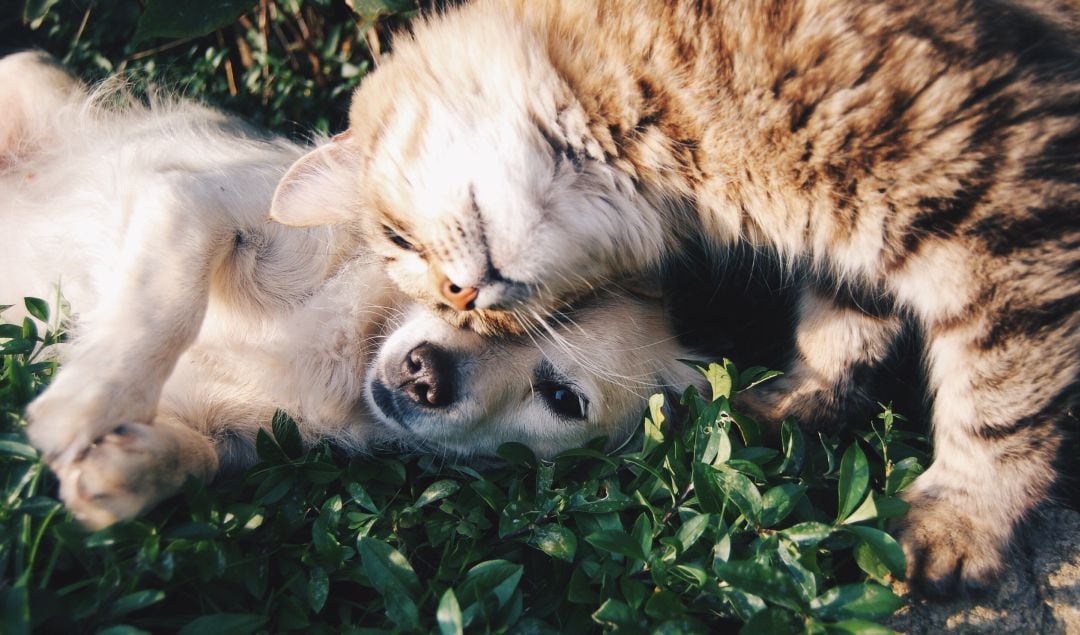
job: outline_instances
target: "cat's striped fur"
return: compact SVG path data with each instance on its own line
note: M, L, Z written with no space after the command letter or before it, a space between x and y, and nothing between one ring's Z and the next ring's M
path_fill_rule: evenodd
M1080 363L1080 78L1074 22L1051 23L1043 12L996 0L858 0L496 1L482 1L423 23L357 91L349 136L336 143L356 187L356 200L313 207L291 192L317 192L328 175L300 168L284 185L273 213L284 222L306 224L345 220L364 225L399 286L476 329L507 329L550 313L601 281L653 269L676 251L679 237L704 234L718 249L742 240L805 273L796 359L785 379L746 404L767 419L793 412L805 418L827 418L857 368L879 361L909 314L926 332L929 382L934 396L935 462L905 494L912 507L901 531L911 578L929 593L975 587L992 580L1017 525L1048 494L1063 427L1072 425ZM1050 6L1069 19L1073 6Z

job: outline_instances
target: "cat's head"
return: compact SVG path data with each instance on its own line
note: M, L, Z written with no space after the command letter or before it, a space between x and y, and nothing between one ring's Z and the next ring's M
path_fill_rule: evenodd
M367 78L354 97L348 132L299 161L279 186L272 217L287 224L304 225L343 222L359 225L396 285L452 322L482 332L521 332L524 323L551 315L606 282L653 267L663 250L665 229L628 172L612 167L590 129L582 108L532 35L518 23L493 18L469 23L469 38L458 37L451 27L458 16L453 15L418 29L414 39L396 43L394 55Z
M544 458L606 435L609 447L622 443L640 423L648 395L665 392L671 404L687 385L694 384L704 391L704 376L676 359L691 354L679 345L658 302L620 292L599 292L554 323L527 334L487 338L468 330L457 329L418 306L382 342L365 380L364 397L369 411L382 425L381 437L441 455L466 456L493 456L501 443L520 442Z

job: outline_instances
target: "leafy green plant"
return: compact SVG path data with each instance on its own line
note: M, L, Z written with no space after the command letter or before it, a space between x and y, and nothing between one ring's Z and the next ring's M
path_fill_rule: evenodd
M21 411L56 371L47 350L62 339L43 302L28 298L25 322L0 326L0 484L0 597L6 634L39 631L133 633L146 631L213 632L591 632L714 632L720 628L756 633L822 632L887 633L878 622L903 604L887 585L903 573L903 552L882 527L905 510L897 495L925 464L921 438L900 428L903 419L886 406L874 423L850 437L805 433L788 420L774 441L752 420L731 409L731 396L770 376L761 369L738 370L728 362L698 365L713 387L708 399L689 388L680 399L685 421L674 426L661 394L652 397L639 432L620 452L604 453L602 439L542 462L523 445L502 445L500 463L482 470L421 455L348 458L325 446L304 451L295 424L280 412L257 437L259 462L242 477L211 485L190 482L182 494L137 521L86 534L62 508L49 472L23 435Z
M84 79L94 82L119 71L134 81L154 83L243 114L247 119L278 132L305 137L313 131L327 133L344 129L350 94L378 58L390 31L400 27L417 11L417 3L401 0L190 0L178 3L161 0L83 0L60 3L55 0L23 0L21 14L0 15L0 41L7 45L30 46L45 49Z

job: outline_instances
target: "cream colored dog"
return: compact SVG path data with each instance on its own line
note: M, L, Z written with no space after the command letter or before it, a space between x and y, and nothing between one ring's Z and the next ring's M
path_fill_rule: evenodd
M210 479L224 466L250 466L256 429L266 426L277 408L294 417L307 444L327 439L357 453L382 446L419 448L447 455L489 454L505 441L519 441L546 457L601 435L620 443L639 419L647 393L695 381L695 373L675 360L684 356L657 301L622 292L600 291L561 315L559 323L516 338L489 339L450 326L396 292L352 227L288 228L265 220L277 180L307 148L251 130L233 118L190 102L161 100L146 108L117 85L89 92L43 54L22 53L0 61L0 211L9 237L0 256L0 298L56 297L56 283L74 310L71 343L64 346L62 371L28 410L28 434L60 479L63 501L87 526L98 527L132 517L176 491L188 476ZM10 308L4 318L22 318Z

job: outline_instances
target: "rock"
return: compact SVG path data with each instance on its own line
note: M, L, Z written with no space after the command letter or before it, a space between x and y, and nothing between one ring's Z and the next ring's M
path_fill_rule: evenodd
M1004 573L998 585L983 597L942 603L916 600L893 616L888 625L899 632L914 635L937 633L1023 633L1080 635L1080 512L1058 507L1048 509L1031 523L1011 559L1015 565Z

